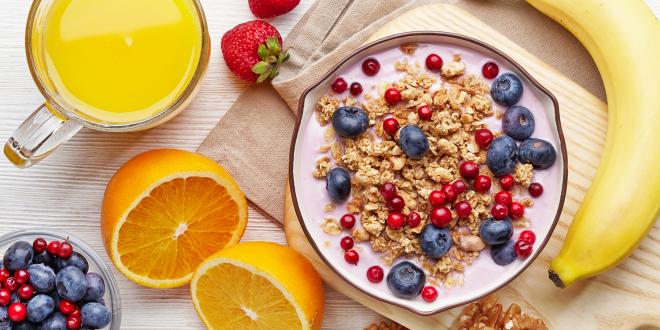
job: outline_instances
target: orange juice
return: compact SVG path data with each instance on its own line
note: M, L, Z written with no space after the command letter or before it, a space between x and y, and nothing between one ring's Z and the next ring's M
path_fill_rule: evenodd
M65 104L86 120L112 124L122 124L138 122L149 118L163 111L175 102L187 89L196 72L202 55L203 27L194 0L53 0L43 18L42 27L36 31L30 46L34 54L36 71L47 88L59 104Z

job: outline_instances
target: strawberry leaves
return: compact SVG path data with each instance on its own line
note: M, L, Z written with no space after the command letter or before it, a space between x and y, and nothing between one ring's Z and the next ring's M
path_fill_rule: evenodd
M271 36L266 40L265 44L260 44L257 52L261 61L256 64L251 68L252 72L258 75L257 83L261 83L269 79L275 78L279 73L279 66L286 61L289 57L287 50L283 50L277 37Z

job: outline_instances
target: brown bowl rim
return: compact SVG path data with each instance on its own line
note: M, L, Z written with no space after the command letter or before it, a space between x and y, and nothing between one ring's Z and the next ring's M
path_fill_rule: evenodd
M557 99L549 90L542 85L515 60L498 49L480 40L454 33L434 31L416 31L395 34L369 43L359 48L339 62L318 81L306 89L300 97L294 130L290 147L289 162L289 183L292 200L296 215L306 237L323 262L338 276L353 287L362 293L381 302L407 310L420 316L429 316L479 300L505 287L523 273L535 260L540 254L550 239L558 222L563 209L567 190L568 168L568 156L565 138L561 124L559 106ZM386 300L358 286L336 269L327 259L309 233L300 211L296 195L293 171L293 160L295 148L304 110L305 100L308 94L332 76L346 63L363 52L383 43L398 39L410 37L423 37L426 36L437 36L453 38L473 43L494 53L506 60L521 74L537 88L551 99L555 112L555 120L562 154L563 172L560 200L555 217L548 233L539 247L530 257L530 261L507 280L497 287L472 298L428 312L420 311L407 305Z

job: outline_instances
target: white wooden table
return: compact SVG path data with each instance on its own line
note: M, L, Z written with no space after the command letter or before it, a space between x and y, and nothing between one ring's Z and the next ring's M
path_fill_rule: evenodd
M20 228L47 227L68 231L83 239L94 248L110 263L102 245L99 228L99 209L105 185L119 166L136 154L149 149L166 147L195 150L240 93L249 86L234 78L224 65L219 50L221 36L227 30L240 23L253 19L245 0L203 0L213 42L212 61L200 94L187 110L167 124L145 132L125 134L113 134L84 130L46 161L28 170L17 170L4 157L0 157L0 235ZM24 28L30 0L0 0L0 142L4 142L13 131L43 100L33 83L26 64L24 52ZM190 300L187 287L167 290L157 290L140 287L116 272L122 296L123 308L122 329L189 329L202 328ZM327 287L324 329L360 329L382 318L373 312ZM263 240L286 243L283 231L251 208L248 226L244 240ZM293 12L271 21L285 36L314 1L303 0ZM656 13L660 15L660 0L647 0Z

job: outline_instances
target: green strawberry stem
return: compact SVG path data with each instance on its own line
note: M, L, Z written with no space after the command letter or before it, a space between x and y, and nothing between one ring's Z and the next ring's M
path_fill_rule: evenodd
M261 83L269 79L275 78L279 73L279 66L286 61L289 57L287 50L282 50L282 48L277 37L272 36L267 39L265 44L260 44L258 50L258 54L261 61L256 64L251 68L252 72L258 75L257 83Z

